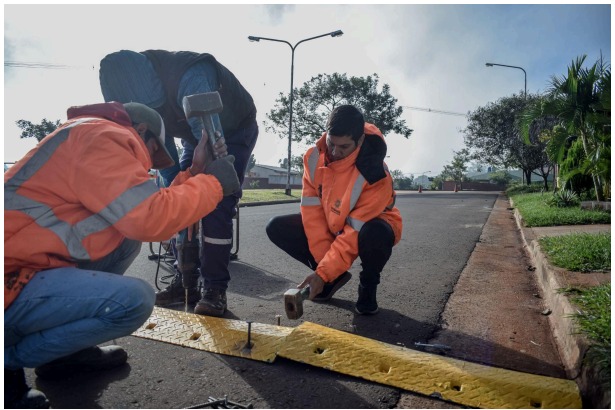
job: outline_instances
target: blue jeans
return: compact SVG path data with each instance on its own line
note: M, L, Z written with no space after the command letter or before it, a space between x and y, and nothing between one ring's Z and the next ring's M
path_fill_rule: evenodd
M153 310L155 295L152 286L141 279L121 276L140 252L141 242L125 239L119 247L101 260L81 264L77 267L56 268L38 272L24 288L4 313L4 365L6 369L33 368L92 346L131 334L145 322Z

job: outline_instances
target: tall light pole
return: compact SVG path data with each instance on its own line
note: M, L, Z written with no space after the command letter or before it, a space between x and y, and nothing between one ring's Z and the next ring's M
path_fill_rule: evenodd
M293 101L293 91L294 69L294 52L298 45L304 42L327 36L336 37L343 35L342 30L337 30L332 32L304 39L299 41L293 46L288 41L277 39L253 36L249 36L248 40L256 42L263 40L286 43L291 49L291 68L290 97L289 120L288 152L288 163L287 180L285 194L290 196L291 194L290 182L291 174L291 154L292 132Z
M525 80L524 85L524 97L527 98L527 74L525 70L521 67L508 65L493 63L486 63L485 65L488 67L499 66L513 68L519 69L523 71ZM525 175L522 169L522 184L525 184Z
M485 65L488 67L499 66L513 68L519 69L523 71L524 73L525 82L524 83L525 97L527 97L527 74L525 70L521 67L508 65L493 63L486 63Z

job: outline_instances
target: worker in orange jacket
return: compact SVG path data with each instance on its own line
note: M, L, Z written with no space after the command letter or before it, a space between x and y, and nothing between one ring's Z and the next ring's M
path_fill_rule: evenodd
M195 150L192 166L178 175L172 187L159 189L148 175L148 170L168 167L174 163L165 147L164 123L158 113L142 104L114 102L69 108L67 122L45 138L4 174L4 328L5 408L44 407L49 405L44 394L27 386L23 368L32 366L39 377L55 378L83 370L98 371L126 363L127 353L119 346L96 347L100 343L131 334L147 319L153 310L155 296L153 287L141 279L121 276L140 252L142 241L161 241L194 223L213 210L223 198L239 189L239 182L230 156L210 162L205 135Z
M298 287L310 287L309 298L314 301L329 301L336 291L350 280L351 275L348 270L357 257L361 258L362 268L355 311L360 314L374 314L379 312L376 295L381 273L392 252L392 247L401 240L402 220L399 210L395 206L395 193L391 176L385 165L386 145L381 132L373 125L365 122L362 113L353 105L343 105L334 109L330 115L326 127L327 131L303 157L304 171L300 214L278 216L269 221L266 230L269 237L276 245L296 259L314 270Z

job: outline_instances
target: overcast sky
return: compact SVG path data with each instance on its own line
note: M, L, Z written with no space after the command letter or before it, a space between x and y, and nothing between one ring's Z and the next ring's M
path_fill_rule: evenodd
M4 161L16 161L35 145L35 139L20 140L15 121L23 119L38 123L43 119L65 121L67 107L103 101L98 79L99 62L106 54L122 49L140 51L148 49L186 50L211 53L234 73L253 96L257 105L260 134L254 153L258 164L278 165L278 160L286 157L287 141L266 133L263 122L280 92L289 93L291 50L286 44L265 41L249 43L247 36L252 35L286 40L293 44L301 40L340 29L345 35L336 38L324 37L300 44L295 51L294 86L298 87L318 74L346 73L350 76L365 76L377 73L404 109L402 117L414 132L409 140L395 134L387 135L389 168L418 175L428 171L430 176L438 175L456 152L464 147L461 130L467 125L464 113L524 90L524 72L518 69L502 67L485 68L486 62L523 67L527 73L527 92L544 92L552 75L562 76L573 59L586 53L589 64L595 62L601 53L609 63L611 59L611 5L607 2L596 5L407 5L213 5L4 5L5 38L4 43ZM7 66L7 62L28 63L29 67ZM46 68L31 68L31 63L43 63ZM293 155L304 149L293 143Z

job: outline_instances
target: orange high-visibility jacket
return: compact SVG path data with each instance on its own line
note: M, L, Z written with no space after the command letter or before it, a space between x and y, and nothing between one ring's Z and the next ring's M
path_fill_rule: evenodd
M383 162L386 152L386 146L382 133L373 125L366 122L364 132L366 136L362 145L346 158L328 163L326 159L326 132L317 142L316 146L309 149L304 156L304 168L301 207L302 219L310 250L317 263L316 273L326 282L330 282L348 270L358 255L358 235L363 224L374 218L381 218L390 224L395 236L395 245L401 240L402 220L399 210L395 206L395 193L391 176Z
M76 266L78 261L97 260L109 254L126 238L143 241L161 241L169 238L182 229L194 223L213 210L222 198L222 187L215 177L202 174L191 177L188 170L179 174L173 187L160 189L149 177L148 171L152 166L150 156L143 141L132 127L95 116L80 116L71 119L43 140L5 173L4 201L4 305L6 309L37 271L68 266ZM130 120L123 108L119 115L123 115Z

